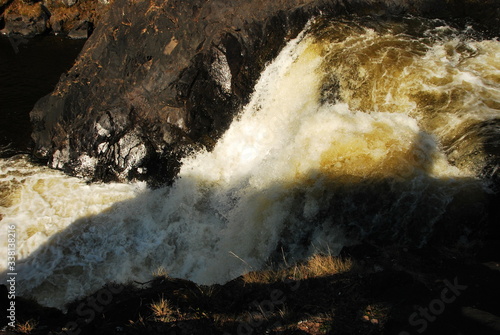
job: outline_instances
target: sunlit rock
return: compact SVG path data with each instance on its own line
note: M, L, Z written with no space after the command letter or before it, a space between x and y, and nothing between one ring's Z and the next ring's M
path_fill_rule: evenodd
M295 37L311 17L355 13L366 15L420 14L433 17L456 17L471 16L489 27L489 34L498 34L498 5L493 0L478 7L476 2L428 1L415 2L378 0L369 2L307 1L292 0L284 2L238 1L210 1L154 2L116 0L98 26L72 70L62 79L52 95L39 101L32 115L34 127L35 154L50 160L67 145L71 162L65 165L66 172L74 174L78 168L78 157L84 154L98 159L99 163L91 178L95 180L125 180L129 178L147 179L154 184L169 183L179 170L179 158L201 147L211 149L249 98L255 83L264 67L290 39ZM140 159L115 159L117 146L128 141L120 140L133 129L142 143ZM324 84L322 100L331 102L339 101L339 82L334 80ZM109 127L96 126L107 113L113 116ZM133 175L127 172L139 169L148 173ZM134 166L122 166L125 161ZM383 98L391 100L388 92ZM69 135L70 141L64 144Z

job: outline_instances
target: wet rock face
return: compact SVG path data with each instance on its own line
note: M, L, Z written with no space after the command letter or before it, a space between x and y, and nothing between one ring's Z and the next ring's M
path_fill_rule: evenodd
M309 17L302 14L277 16L259 23L243 24L242 17L235 14L237 8L226 8L224 4L200 1L159 3L116 1L108 16L90 39L73 69L62 79L54 92L38 102L31 114L34 129L33 138L36 144L35 155L48 159L51 167L98 180L146 179L157 185L170 181L179 168L179 158L195 149L212 147L217 139L228 127L233 115L248 99L251 89L266 61L270 60L287 40L297 34ZM226 16L222 13L232 11ZM146 13L140 16L133 14Z
M30 115L34 128L35 155L48 161L50 166L73 174L104 181L137 179L149 181L153 184L169 183L178 171L180 158L192 151L204 147L210 150L215 142L228 127L233 117L247 101L254 85L266 63L275 57L288 40L296 36L310 18L321 13L335 15L350 13L371 14L399 14L407 12L432 15L436 9L444 16L453 14L457 5L451 1L423 1L419 2L379 0L359 1L290 0L286 1L236 0L229 3L223 0L149 1L115 0L88 41L74 67L62 77L54 92L39 101ZM487 16L477 14L479 18L489 24L499 19L493 15Z

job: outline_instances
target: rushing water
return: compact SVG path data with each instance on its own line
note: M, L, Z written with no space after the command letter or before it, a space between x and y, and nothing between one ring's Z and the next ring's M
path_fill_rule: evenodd
M458 31L441 22L408 19L390 23L332 21L321 19L313 23L298 37L290 42L261 75L251 100L211 152L200 152L184 159L178 178L171 187L149 190L142 184L92 184L32 165L22 155L0 162L3 222L17 224L19 259L18 265L19 291L49 306L58 306L99 288L108 281L149 280L156 268L163 267L173 276L188 278L200 283L224 282L251 269L258 269L278 253L284 253L288 259L298 259L322 250L339 251L341 247L363 237L422 247L443 226L461 243L468 244L468 233L485 218L490 176L497 173L485 142L500 135L494 130L500 115L500 41L482 39L469 29ZM3 230L1 240L7 241Z

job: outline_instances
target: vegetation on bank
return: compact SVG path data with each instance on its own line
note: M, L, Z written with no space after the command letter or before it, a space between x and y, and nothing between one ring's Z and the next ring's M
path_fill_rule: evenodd
M0 29L4 29L4 34L19 33L25 35L34 35L49 32L57 34L61 33L66 34L84 23L90 27L95 26L99 19L107 10L111 1L105 0L45 0L41 1L25 0L0 0L0 15L3 22ZM35 28L36 23L44 28Z
M125 286L111 284L90 296L70 304L66 316L54 309L43 308L30 301L20 301L17 333L34 334L269 334L496 334L495 327L499 327L500 307L497 303L500 293L500 263L492 262L481 264L468 255L450 249L406 250L395 248L382 248L362 245L347 249L338 257L327 255L315 255L307 261L274 269L250 272L223 285L198 285L189 281L169 277L165 270L160 269L150 283L131 283Z

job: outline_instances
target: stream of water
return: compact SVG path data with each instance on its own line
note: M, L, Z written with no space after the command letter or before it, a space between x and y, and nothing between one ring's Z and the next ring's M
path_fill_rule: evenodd
M141 183L117 184L91 184L30 163L24 155L0 160L0 185L2 225L15 224L17 228L19 293L36 299L44 305L62 307L65 303L98 289L107 282L148 281L159 267L164 267L171 276L186 278L202 284L223 283L247 271L261 268L278 253L290 260L297 260L322 251L337 253L342 247L362 238L375 238L419 247L426 244L436 231L444 227L464 245L470 242L469 230L487 217L487 195L491 193L490 177L497 173L488 144L499 137L500 99L500 41L484 40L473 30L452 28L443 22L408 18L394 22L352 21L317 19L285 47L261 75L249 104L245 106L211 152L202 151L184 159L180 173L172 186L151 190ZM6 254L6 231L0 233L0 253Z

